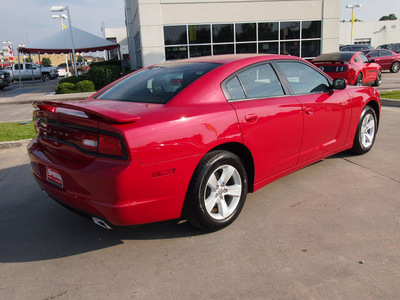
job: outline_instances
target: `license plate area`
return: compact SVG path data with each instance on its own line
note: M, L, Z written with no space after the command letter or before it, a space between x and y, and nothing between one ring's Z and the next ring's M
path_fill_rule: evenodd
M59 171L55 169L48 167L46 167L46 177L48 182L53 184L61 188L63 188L63 180L61 175Z

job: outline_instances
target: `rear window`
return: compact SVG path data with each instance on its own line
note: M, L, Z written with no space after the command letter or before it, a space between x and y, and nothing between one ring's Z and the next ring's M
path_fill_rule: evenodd
M344 61L349 62L355 53L353 52L334 52L336 53L331 53L323 54L314 59L313 62L326 61Z
M169 63L153 66L135 73L114 85L102 93L96 96L96 99L100 99L124 101L132 102L149 103L165 104L183 89L197 79L220 65L215 63Z

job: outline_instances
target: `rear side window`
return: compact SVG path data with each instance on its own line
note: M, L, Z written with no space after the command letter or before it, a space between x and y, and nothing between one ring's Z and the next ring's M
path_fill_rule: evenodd
M381 50L380 52L380 56L383 57L393 56L392 52L385 50Z
M235 77L228 81L226 86L232 100L236 100L246 98L267 98L279 96L284 95L283 89L281 84L276 74L270 64L262 64L264 65L259 65L241 72ZM243 91L242 87L243 85L244 91Z
M157 65L140 71L135 73L110 87L102 93L96 96L96 99L114 100L131 102L150 103L165 104L183 89L197 79L220 65L215 63L166 63L168 64Z

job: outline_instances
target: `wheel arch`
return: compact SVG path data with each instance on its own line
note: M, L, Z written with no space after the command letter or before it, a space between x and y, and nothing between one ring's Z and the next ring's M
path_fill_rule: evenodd
M248 192L253 192L254 190L254 185L255 169L253 156L248 148L244 145L240 143L233 142L229 143L222 144L210 150L209 152L217 150L223 150L228 151L236 155L242 160L247 173L248 181Z
M370 100L370 101L366 103L366 107L368 105L369 106L373 109L376 115L377 119L377 129L379 128L380 116L380 110L378 102L375 100Z

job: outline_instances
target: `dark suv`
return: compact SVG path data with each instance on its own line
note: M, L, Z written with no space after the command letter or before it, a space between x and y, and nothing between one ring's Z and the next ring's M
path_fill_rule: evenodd
M385 49L390 50L397 53L400 53L400 43L392 43L390 44L384 44L377 47L377 49Z
M10 85L12 82L12 78L9 72L4 70L0 70L0 90L2 90L6 87Z
M365 44L355 44L351 45L347 45L341 46L339 50L342 51L360 51L371 50L374 48L369 45Z

